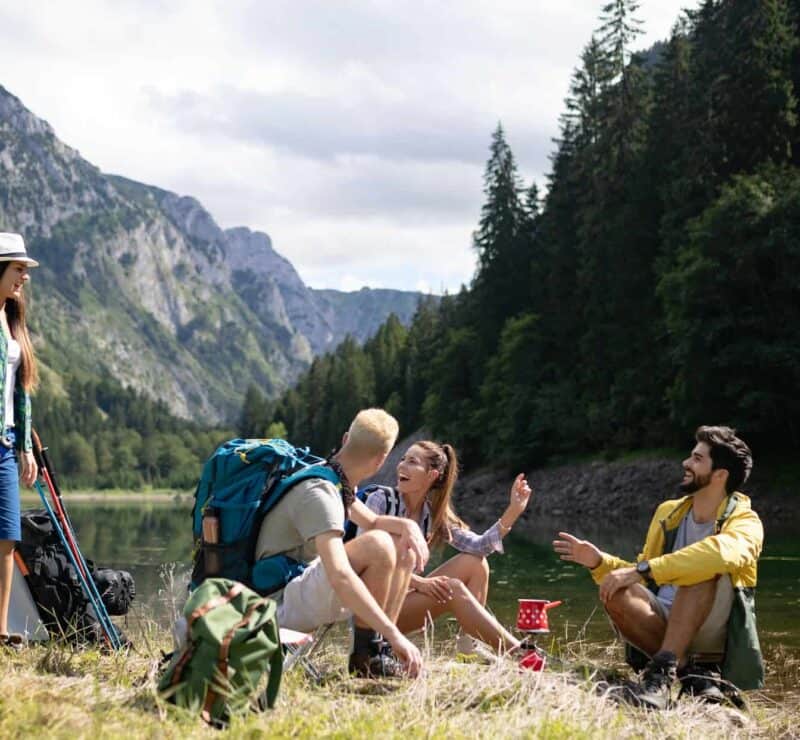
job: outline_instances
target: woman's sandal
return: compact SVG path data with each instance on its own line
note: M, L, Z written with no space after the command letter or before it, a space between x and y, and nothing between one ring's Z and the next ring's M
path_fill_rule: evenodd
M4 634L0 633L0 647L7 647L13 650L20 650L27 645L27 640L23 634L17 633Z

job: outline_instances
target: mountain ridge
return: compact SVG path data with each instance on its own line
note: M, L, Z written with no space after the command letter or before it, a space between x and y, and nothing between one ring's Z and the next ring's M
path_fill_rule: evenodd
M284 390L318 353L331 349L348 334L364 342L392 312L408 324L422 294L397 291L322 292L307 287L289 260L275 250L269 235L244 226L222 229L198 199L116 175L105 174L57 137L53 128L26 108L21 100L0 86L0 229L23 233L30 251L43 265L35 271L30 324L48 379L65 374L95 376L108 373L123 384L165 402L176 415L214 423L235 419L247 386L254 384L269 398Z

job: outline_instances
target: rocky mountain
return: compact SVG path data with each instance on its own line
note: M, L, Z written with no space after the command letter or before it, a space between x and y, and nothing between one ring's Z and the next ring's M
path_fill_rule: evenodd
M420 294L366 289L353 293L313 290L306 286L290 262L275 251L268 235L242 227L223 230L196 199L102 172L57 138L51 126L27 110L20 100L0 86L0 230L19 231L42 266L34 272L30 320L44 368L45 383L57 391L61 375L109 375L167 404L177 414L210 423L235 418L247 385L254 383L269 397L281 392L310 362L314 354L333 348L348 332L363 342L392 311L407 323L413 314Z

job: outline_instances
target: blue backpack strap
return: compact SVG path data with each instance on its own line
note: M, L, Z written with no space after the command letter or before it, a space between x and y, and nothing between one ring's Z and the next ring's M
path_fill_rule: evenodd
M323 464L315 464L298 470L279 481L267 496L259 511L259 515L263 518L283 497L293 487L303 481L314 478L326 480L338 487L340 486L340 478L331 468Z
M400 516L400 506L401 500L398 491L392 487L381 487L384 491L386 498L386 509L385 514L393 516Z
M250 583L260 594L270 594L285 587L289 581L301 574L305 569L305 565L282 554L278 554L257 560L254 559L255 548L263 519L293 487L306 480L317 479L325 480L340 488L340 478L331 468L323 464L316 464L298 470L282 479L267 496L260 509L258 524L253 531L252 549L253 553Z
M355 494L357 499L364 504L371 494L377 491L384 492L385 500L384 514L388 513L388 500L386 500L386 491L389 490L387 487L375 484L371 484L363 489L358 489ZM346 519L344 525L344 534L343 541L348 542L357 536L358 525L352 520Z

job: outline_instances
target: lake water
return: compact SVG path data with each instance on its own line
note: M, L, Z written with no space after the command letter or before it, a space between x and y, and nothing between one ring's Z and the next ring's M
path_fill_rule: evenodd
M153 618L166 627L171 623L174 609L181 607L185 598L192 544L190 511L187 503L98 503L68 502L69 509L84 555L100 565L128 569L136 579L138 595L129 620L135 632L135 622L142 617ZM545 526L537 536L538 543L511 539L506 542L506 554L491 556L492 580L489 605L505 624L513 624L516 614L516 600L521 597L565 600L563 604L548 613L552 633L574 639L582 632L589 641L607 641L611 638L608 624L601 610L597 608L596 589L584 568L560 562L552 552L550 541L555 531ZM759 567L758 614L760 637L766 653L781 645L800 658L800 633L797 616L800 611L800 545L791 527L782 532L769 531ZM632 558L645 530L645 523L628 528L635 541L618 531L613 538L615 552ZM611 549L608 542L596 539L597 544Z

